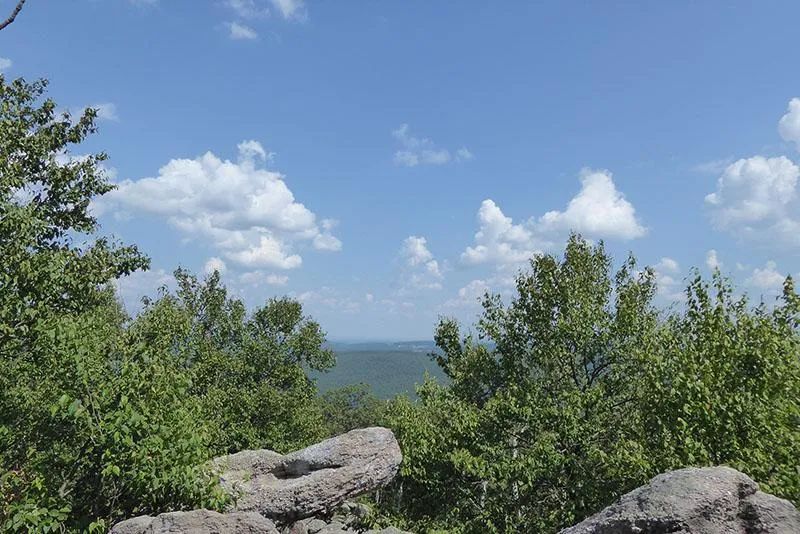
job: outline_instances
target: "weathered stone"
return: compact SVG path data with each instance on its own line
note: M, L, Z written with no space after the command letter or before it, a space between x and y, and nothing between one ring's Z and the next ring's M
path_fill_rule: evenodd
M282 530L282 534L310 534L307 528L306 523L302 521L299 521L287 526Z
M337 521L333 521L328 524L319 531L319 534L347 534L352 531L348 530L345 525Z
M110 534L228 534L280 534L272 521L256 513L250 512L244 512L223 514L205 509L200 509L186 512L174 512L164 513L157 516L141 516L118 523L112 527Z
M761 534L800 534L800 513L788 501L760 492L756 483L744 474L727 467L688 468L658 475L647 484L621 497L618 502L575 526L562 530L560 534Z
M312 519L304 521L309 534L315 534L319 532L328 525L324 520L313 518Z
M268 517L285 520L307 517L332 510L348 499L384 486L395 476L402 458L400 448L392 432L386 428L372 427L352 431L284 456L272 451L245 451L215 459L212 464L222 470L221 485L237 498L232 510L257 512Z

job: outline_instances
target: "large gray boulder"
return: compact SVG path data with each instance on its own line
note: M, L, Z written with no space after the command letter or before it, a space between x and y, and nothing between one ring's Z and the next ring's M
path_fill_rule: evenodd
M800 514L790 502L759 491L757 483L742 473L727 467L688 468L662 474L655 477L647 484L621 497L618 502L575 526L562 530L561 534L800 534Z
M398 470L402 457L398 443L390 430L382 427L372 427L349 432L284 456L269 450L244 451L215 459L211 464L221 471L221 485L237 499L231 509L242 512L250 511L283 521L307 517L332 510L348 499L379 488L390 482Z
M228 513L224 514L203 509L184 512L180 511L164 513L154 517L150 516L141 516L118 523L112 527L109 534L166 534L185 533L208 534L280 534L275 525L271 520L253 512Z

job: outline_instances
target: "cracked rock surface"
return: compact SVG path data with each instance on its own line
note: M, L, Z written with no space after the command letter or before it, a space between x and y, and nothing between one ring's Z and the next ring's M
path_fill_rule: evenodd
M379 488L390 482L398 470L402 457L398 443L390 430L380 427L371 427L352 431L286 455L267 450L243 451L213 460L213 465L222 470L221 485L237 499L230 511L257 512L264 516L284 521L303 518L326 513L336 508L348 499Z
M760 491L757 483L739 471L726 467L687 468L658 475L647 484L621 497L619 501L575 526L562 530L560 534L800 534L800 514L790 502Z

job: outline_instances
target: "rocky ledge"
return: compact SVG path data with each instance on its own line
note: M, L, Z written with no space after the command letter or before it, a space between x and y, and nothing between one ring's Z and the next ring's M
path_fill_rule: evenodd
M118 523L111 530L111 534L172 534L187 533L212 534L405 534L392 527L379 531L367 530L364 519L371 513L368 506L349 501L358 495L376 490L390 482L398 470L402 457L397 441L390 430L378 426L353 431L287 455L282 455L269 450L245 451L213 460L212 464L221 472L221 484L236 500L225 513L202 510L163 513L157 516L142 516ZM754 481L739 471L726 467L682 469L656 476L647 484L621 497L616 503L578 524L563 530L560 534L800 534L800 513L790 502L762 492Z

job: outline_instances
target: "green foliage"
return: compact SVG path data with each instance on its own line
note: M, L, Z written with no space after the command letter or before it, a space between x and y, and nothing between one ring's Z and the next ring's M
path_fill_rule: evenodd
M717 270L710 284L697 275L687 287L687 308L684 314L670 316L643 364L641 410L643 421L642 441L657 472L687 465L729 465L746 473L762 484L765 490L800 503L800 390L800 338L796 329L800 323L800 300L789 277L775 306L770 309L763 302L755 307L750 306L746 297L734 299L731 284Z
M361 383L347 386L326 392L319 397L319 404L325 424L328 435L333 436L339 435L354 429L375 426L380 426L384 424L384 413L386 402L373 395L369 385Z
M77 235L94 233L98 225L88 209L93 197L107 193L112 189L100 165L107 155L101 153L70 159L69 149L95 131L96 110L89 109L74 123L69 114L55 115L56 104L50 99L42 99L47 83L41 80L30 84L19 78L9 83L0 75L0 257L4 258L0 272L0 335L3 339L0 357L8 357L8 352L22 342L32 325L55 313L79 311L91 306L98 297L98 288L109 281L147 266L149 261L132 246L116 246L104 238L97 238L90 244L75 247L72 242Z
M457 322L443 318L436 331L436 341L443 354L434 356L453 383L446 387L430 381L419 389L420 403L399 399L390 405L388 418L405 451L400 477L382 502L386 515L405 515L423 532L433 523L464 532L554 532L589 515L659 472L686 466L728 464L750 474L767 489L799 503L800 401L799 299L789 278L779 305L769 312L764 304L752 310L745 299L732 300L732 287L718 274L713 278L714 295L698 275L688 286L686 310L661 319L652 302L656 289L652 270L637 271L631 256L612 277L610 260L601 243L592 247L576 234L570 237L563 260L541 255L531 261L531 271L517 276L517 296L506 306L497 296L485 295L477 336L462 336ZM496 343L491 350L484 340Z
M47 83L18 80L8 84L0 77L0 251L4 261L0 271L0 497L0 532L105 531L113 522L135 515L201 507L221 510L229 500L205 465L213 455L247 448L267 447L282 451L303 446L326 435L323 419L316 402L316 388L303 369L326 369L335 363L332 352L322 349L325 337L318 324L303 316L299 302L275 298L248 315L241 300L229 298L216 273L203 283L180 268L176 273L179 289L174 296L164 290L158 299L145 301L145 311L132 321L117 302L110 282L149 263L134 247L119 247L93 234L98 227L89 210L91 200L112 190L101 167L104 154L70 159L67 149L94 131L95 112L89 109L76 124L66 114L56 118L52 100L39 101ZM75 246L72 241L83 234L91 242Z
M158 343L191 371L194 378L188 393L200 401L201 418L211 423L213 437L209 446L213 453L222 454L246 449L265 448L284 452L305 446L326 435L323 422L316 404L316 386L305 376L304 367L320 370L332 366L335 361L333 353L323 348L325 337L318 323L303 316L301 305L290 299L272 299L248 315L242 300L230 298L215 272L203 282L184 270L174 272L179 285L176 294L163 293L160 298L147 304L130 328L145 344Z

